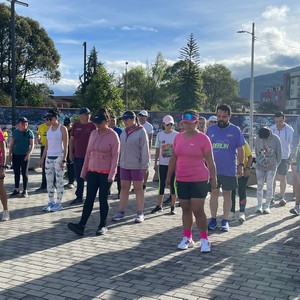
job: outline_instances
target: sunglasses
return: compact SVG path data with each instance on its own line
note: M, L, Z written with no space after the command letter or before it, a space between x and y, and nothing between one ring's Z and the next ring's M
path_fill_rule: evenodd
M168 124L165 124L165 126L169 127L170 125L170 127L174 125L171 123Z
M44 120L48 121L52 121L52 118L47 118Z
M217 121L208 121L211 123L217 123Z
M182 120L193 121L197 121L198 119L199 118L195 115L188 113L184 114L183 113Z

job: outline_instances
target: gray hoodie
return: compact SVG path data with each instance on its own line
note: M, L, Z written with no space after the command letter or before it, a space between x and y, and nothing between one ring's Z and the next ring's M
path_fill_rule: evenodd
M120 158L120 167L126 169L146 170L149 166L149 147L148 136L144 128L139 124L133 131L128 134L126 130L127 129L123 130L120 136L121 145Z
M266 139L259 138L259 136L256 137L255 154L256 152L256 167L258 170L267 171L276 170L282 159L282 153L281 142L278 136L274 134L273 135L271 130L270 133L270 137Z

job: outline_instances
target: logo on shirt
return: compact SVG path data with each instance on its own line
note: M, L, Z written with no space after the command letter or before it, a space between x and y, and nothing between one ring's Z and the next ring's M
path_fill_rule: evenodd
M225 149L229 149L229 143L223 142L217 142L212 144L214 150Z

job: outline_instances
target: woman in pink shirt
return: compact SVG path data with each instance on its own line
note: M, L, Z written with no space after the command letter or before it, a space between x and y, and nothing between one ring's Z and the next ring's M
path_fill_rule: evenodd
M99 194L100 216L100 222L95 235L102 235L106 233L107 229L106 225L109 208L108 201L108 194L113 181L117 172L117 168L120 149L120 144L118 136L114 130L108 127L110 117L106 109L102 108L92 119L96 126L96 130L92 131L89 140L83 166L80 177L87 180L87 196L84 205L80 222L76 224L74 223L69 223L67 228L79 235L83 235L86 224L93 209L94 202L99 188L100 190Z
M194 111L186 111L182 116L182 123L184 130L175 137L172 155L170 160L166 184L169 185L172 174L175 171L177 189L178 196L182 210L182 219L184 231L184 235L182 240L177 247L182 250L195 246L192 237L193 214L195 216L197 227L200 233L201 248L201 252L210 252L210 243L208 242L207 223L206 215L204 209L205 199L209 190L209 179L211 182L211 187L215 188L217 184L215 163L213 157L212 146L208 137L203 133L198 131L197 128L199 119L198 114Z

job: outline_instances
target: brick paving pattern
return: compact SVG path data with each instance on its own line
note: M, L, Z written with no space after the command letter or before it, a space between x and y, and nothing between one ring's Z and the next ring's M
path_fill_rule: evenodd
M235 221L231 222L230 232L226 233L217 230L209 235L212 246L212 253L200 254L198 233L194 225L195 247L184 251L177 250L177 246L182 237L181 212L180 206L175 216L168 215L170 208L166 206L162 213L150 214L151 209L156 205L157 182L149 182L146 194L145 213L145 222L141 224L134 224L135 210L134 194L131 194L125 220L117 223L112 222L111 218L118 209L118 200L109 199L110 209L107 235L95 236L99 220L98 202L95 202L94 210L88 222L84 237L79 237L67 229L67 222L78 222L82 211L82 206L71 207L67 205L74 197L74 190L65 190L63 201L65 208L62 212L46 213L40 209L47 203L47 194L33 192L39 187L41 175L39 171L30 171L29 184L29 198L9 198L9 206L12 221L0 223L0 300L17 299L49 299L57 300L78 299L82 300L93 299L186 299L190 300L199 299L300 299L300 218L289 213L295 202L289 201L285 207L274 204L269 215L255 215L256 197L256 188L248 188L248 202L246 212L247 221L242 225ZM9 170L6 179L7 193L13 192L13 173ZM222 200L217 214L221 217ZM291 199L291 187L288 185L288 195ZM207 200L206 211L209 217L209 209ZM116 194L115 183L111 193Z

